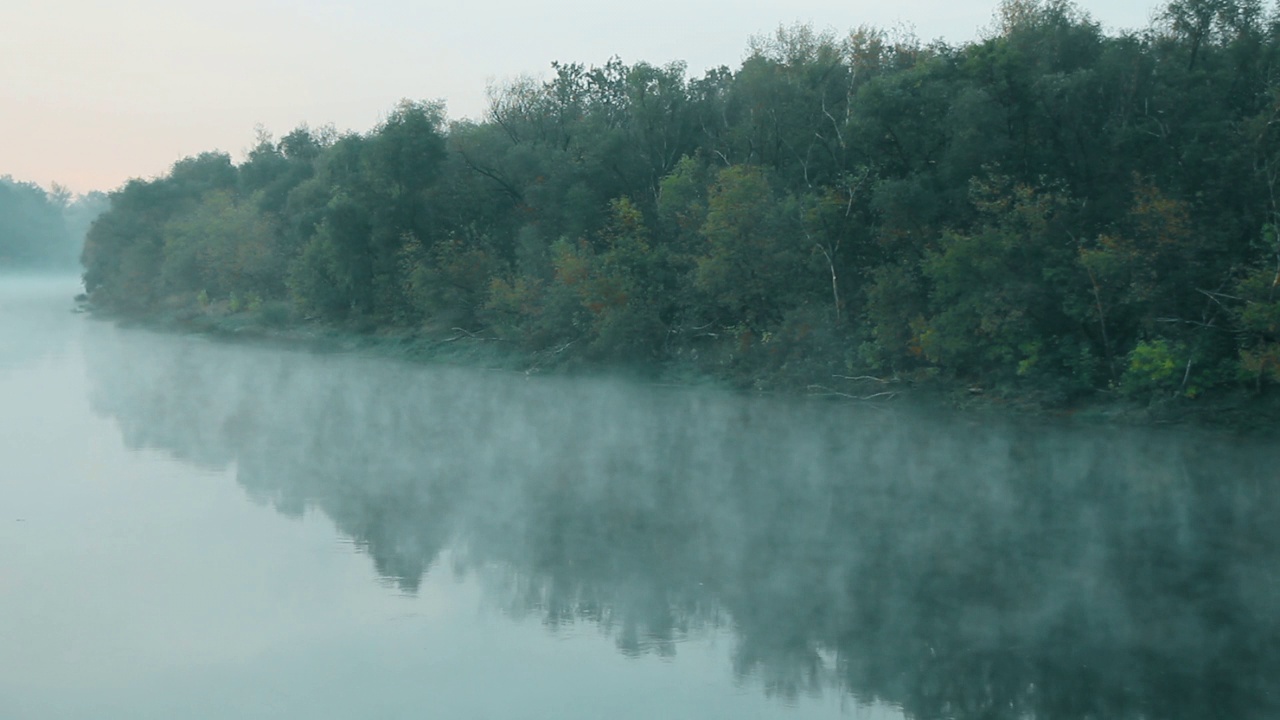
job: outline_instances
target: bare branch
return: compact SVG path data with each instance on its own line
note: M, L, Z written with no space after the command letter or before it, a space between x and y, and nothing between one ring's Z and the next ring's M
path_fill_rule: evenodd
M898 391L886 391L864 396L853 395L848 393L837 391L822 385L813 384L805 388L810 391L810 395L822 397L827 396L832 396L841 397L853 400L865 401L882 398L889 399L897 395Z

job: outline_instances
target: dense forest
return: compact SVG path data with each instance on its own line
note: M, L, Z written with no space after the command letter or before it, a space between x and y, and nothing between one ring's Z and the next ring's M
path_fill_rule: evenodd
M991 394L1034 395L1043 402L1066 402L1101 391L1136 398L1198 396L1212 390L1261 392L1280 379L1280 14L1256 0L1174 0L1143 30L1112 34L1064 0L1008 0L980 40L953 46L863 27L843 35L798 25L752 41L742 65L688 77L682 64L554 64L549 80L519 79L493 89L485 118L449 122L441 103L404 101L367 134L298 128L278 139L264 132L240 163L216 151L181 160L161 179L133 181L111 194L111 208L91 227L83 257L86 287L97 306L124 312L253 317L266 326L318 322L359 330L494 339L547 363L693 367L759 387L821 387L857 395L882 382L937 382Z
M106 194L96 192L74 198L66 189L55 186L52 191L46 191L37 185L2 176L0 180L0 270L68 270L77 267L86 232L94 218L109 206Z

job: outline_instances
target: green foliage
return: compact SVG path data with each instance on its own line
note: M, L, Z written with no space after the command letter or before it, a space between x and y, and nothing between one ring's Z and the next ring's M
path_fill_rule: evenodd
M935 378L1058 399L1115 387L1131 395L1190 395L1247 382L1257 389L1280 379L1280 301L1274 296L1280 263L1273 232L1280 170L1280 95L1273 83L1280 42L1259 4L1235 0L1174 0L1147 31L1112 36L1066 0L1008 0L980 40L953 46L863 27L843 36L798 25L752 41L743 64L687 78L685 65L555 63L547 81L523 77L493 88L484 120L448 123L439 103L403 101L367 134L298 128L277 140L263 130L239 165L220 152L182 159L163 178L126 184L90 229L82 256L85 282L96 303L144 312L163 303L191 302L210 310L227 306L302 318L499 337L543 358L622 362L694 361L749 379L755 373L802 385L806 372ZM18 188L31 209L67 200ZM43 210L0 217L36 227ZM13 236L0 233L0 257L15 256ZM0 211L13 199L14 184L0 184Z
M1257 264L1242 275L1234 287L1234 295L1239 303L1234 310L1234 319L1239 335L1240 374L1260 390L1264 382L1280 382L1280 243L1275 226L1270 224L1264 227L1261 239L1257 247L1262 258Z
M198 287L211 298L219 299L236 292L281 297L284 292L283 276L286 262L278 247L278 234L269 218L259 213L252 203L238 202L232 194L221 191L206 194L197 207L167 223L162 231L164 260L160 269L161 281L165 291L186 292Z
M49 192L34 184L17 181L7 176L0 176L0 269L68 269L74 266L79 257L85 233L90 223L105 209L106 197L99 192L73 199L68 191L55 185Z
M933 362L947 367L961 376L1005 379L1045 370L1045 364L1055 365L1065 359L1045 355L1062 340L1062 333L1076 331L1062 314L1064 295L1072 293L1074 254L1062 223L1071 201L1052 191L1038 191L1022 185L1009 186L1006 179L974 183L974 201L985 220L971 233L947 232L937 247L928 252L922 266L924 278L932 284L931 312L919 341L924 354ZM1049 374L1059 373L1061 368L1051 367ZM1046 337L1045 330L1058 331Z
M298 307L306 313L335 318L345 318L351 308L352 296L350 285L350 274L332 237L327 225L322 225L290 265L287 282L291 296Z
M707 217L707 193L713 182L714 172L700 157L687 156L680 159L672 171L660 181L657 205L657 213L669 242L678 252L691 255L700 251L702 246L701 228Z
M699 233L707 240L707 253L698 258L694 284L720 312L724 325L742 323L754 329L762 329L779 318L784 308L807 290L812 291L821 275L800 226L800 210L793 198L776 199L763 172L747 166L737 166L721 170L709 195L707 215Z
M919 365L924 357L923 335L926 331L927 299L921 278L914 267L900 264L886 264L873 269L867 289L865 320L871 331L871 338L861 349L862 360L873 369L895 371L908 369Z
M1230 383L1244 371L1248 371L1247 362L1242 365L1236 358L1224 359L1216 357L1213 352L1178 341L1159 338L1139 342L1129 356L1129 362L1120 382L1120 390L1128 395L1139 398L1177 395L1188 398L1196 398L1210 388Z
M661 318L668 290L663 283L666 262L650 243L649 232L641 212L628 198L622 198L611 205L611 220L602 237L603 249L594 255L588 282L581 284L580 297L591 315L591 342L589 350L596 357L618 360L651 360L655 358L666 335L666 327Z
M790 389L805 389L815 384L823 386L810 389L820 392L831 391L831 385L842 385L835 378L857 372L866 367L858 355L857 346L847 326L837 322L828 308L816 305L795 307L786 312L774 328L757 335L738 335L739 339L749 337L750 341L737 343L732 363L735 379L758 388L775 387Z
M502 339L514 342L527 349L539 349L543 344L543 338L538 335L538 321L541 314L542 282L522 276L512 278L496 277L490 281L488 297L483 313L490 328Z
M1148 396L1154 393L1169 394L1176 392L1181 387L1186 363L1186 349L1170 343L1161 337L1150 341L1140 341L1130 354L1128 364L1121 381L1121 390L1127 394L1135 396Z
M427 321L440 326L472 326L477 320L478 312L484 304L490 280L496 272L498 266L487 238L469 233L461 236L454 235L441 239L428 249L415 237L407 237L403 250L405 293L414 311Z

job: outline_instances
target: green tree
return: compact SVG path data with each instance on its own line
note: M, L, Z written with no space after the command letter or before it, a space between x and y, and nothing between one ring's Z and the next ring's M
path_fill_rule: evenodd
M69 199L57 192L48 193L37 185L16 181L9 176L0 177L0 269L65 266L73 257L74 242L63 215Z
M778 201L763 171L753 167L737 166L721 170L709 194L707 216L700 230L707 243L707 251L697 261L694 285L719 311L721 322L726 325L740 324L759 331L778 319L784 308L796 301L796 297L812 290L822 273L821 265L815 261L800 225L800 214L793 202Z
M197 207L169 221L163 228L164 260L160 269L164 291L193 294L203 292L209 299L223 299L233 295L240 297L279 298L284 296L284 271L287 263L279 246L279 235L269 217L262 214L253 203L240 201L230 192L214 192L206 195Z
M997 177L990 182L973 184L974 202L985 219L972 233L948 232L922 263L924 277L931 284L931 313L918 343L928 358L964 379L1003 382L1025 375L1044 380L1071 377L1087 390L1097 370L1087 338L1081 336L1081 328L1064 313L1068 295L1085 290L1076 280L1075 247L1068 232L1071 201L1053 190L1038 190Z

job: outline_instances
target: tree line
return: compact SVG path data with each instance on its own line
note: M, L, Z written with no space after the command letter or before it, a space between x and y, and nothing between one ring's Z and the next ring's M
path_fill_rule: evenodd
M689 77L683 65L555 63L547 80L519 78L493 90L483 119L449 121L440 103L404 101L365 134L298 128L278 140L263 132L241 163L216 151L180 160L164 178L132 181L111 194L111 208L91 227L83 257L86 287L96 304L124 311L254 312L266 323L320 322L497 338L551 361L698 366L747 383L777 386L819 382L837 389L850 377L942 381L1063 402L1104 389L1136 397L1197 395L1218 388L1262 389L1280 380L1280 124L1280 13L1256 0L1174 0L1145 29L1111 34L1066 0L1007 0L981 40L955 45L862 27L843 35L796 25L752 41L742 65Z
M0 270L69 270L77 267L87 229L95 217L107 207L108 199L104 193L94 192L76 197L65 188L56 185L48 191L33 183L19 181L9 176L0 176Z

